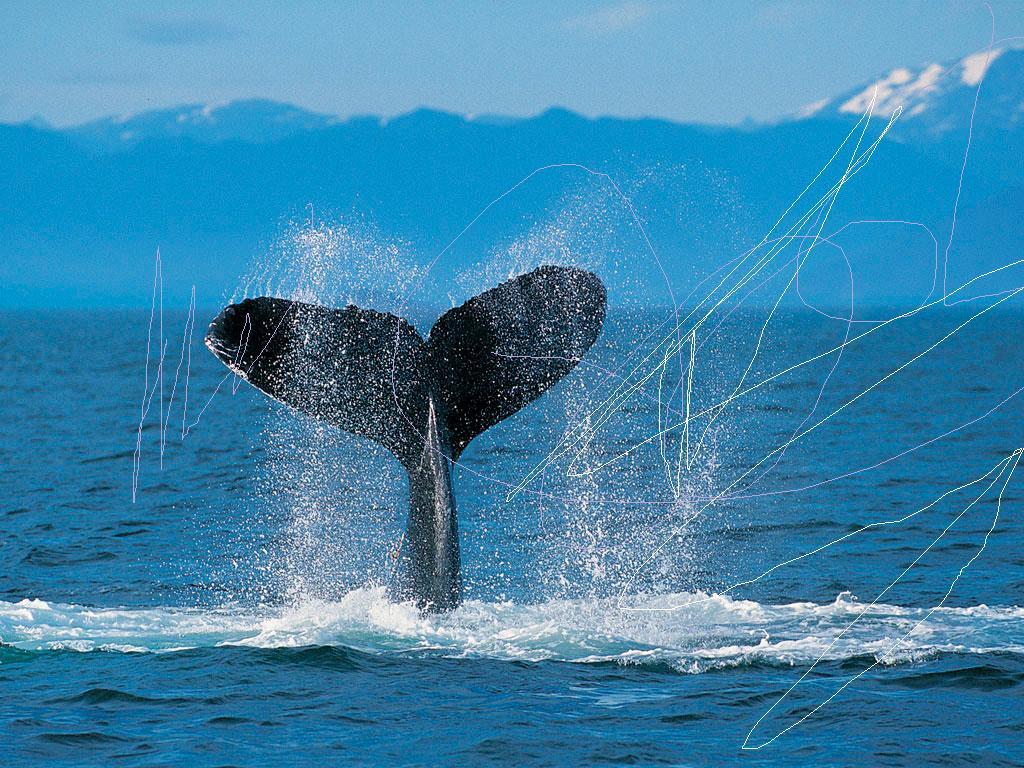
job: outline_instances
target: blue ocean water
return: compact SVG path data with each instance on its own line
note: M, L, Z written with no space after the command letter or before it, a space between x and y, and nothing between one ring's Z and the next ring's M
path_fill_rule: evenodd
M144 373L150 313L49 311L0 315L0 761L4 765L910 765L1021 765L1024 621L1021 475L1012 473L1021 444L1019 340L1024 324L1015 299L972 320L993 298L951 307L936 306L886 325L847 324L808 310L739 312L724 320L695 352L692 377L650 355L664 314L614 314L588 362L540 401L475 441L456 470L467 602L451 615L425 617L384 597L404 522L403 473L382 449L303 420L244 384L237 388L197 340L212 310L199 312L197 339L178 367L184 314L166 314L166 375L139 433L144 387L157 383L155 358ZM600 426L596 410L633 366L647 376ZM582 423L595 431L545 465L548 454ZM665 428L694 414L692 431ZM133 461L139 445L138 486L133 500ZM540 465L545 470L508 497ZM836 353L843 340L869 333Z

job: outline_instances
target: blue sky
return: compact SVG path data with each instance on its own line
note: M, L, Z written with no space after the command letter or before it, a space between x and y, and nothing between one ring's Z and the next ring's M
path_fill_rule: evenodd
M655 116L684 121L720 123L770 119L856 85L893 67L961 57L988 44L991 18L983 2L956 0L885 2L807 2L803 0L684 2L629 0L606 2L295 2L275 4L223 2L0 2L0 122L16 122L38 115L58 125L180 104L265 96L331 114L399 114L423 105L463 113L534 114L556 104L590 115ZM999 37L1024 35L1024 1L991 0Z

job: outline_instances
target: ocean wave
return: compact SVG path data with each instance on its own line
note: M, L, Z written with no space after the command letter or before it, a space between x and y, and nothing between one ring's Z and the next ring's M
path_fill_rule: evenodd
M1024 608L987 606L924 608L866 604L845 593L826 604L805 602L771 605L714 594L688 593L615 599L557 600L531 605L469 601L451 614L422 616L413 605L389 603L382 589L357 589L335 602L309 600L288 608L265 609L105 608L50 603L36 599L0 603L0 641L13 652L62 650L134 653L171 652L200 647L245 646L258 648L341 647L376 654L425 654L532 661L554 660L583 663L664 664L688 673L755 664L806 666L820 659L833 662L862 658L898 664L946 653L1024 653Z

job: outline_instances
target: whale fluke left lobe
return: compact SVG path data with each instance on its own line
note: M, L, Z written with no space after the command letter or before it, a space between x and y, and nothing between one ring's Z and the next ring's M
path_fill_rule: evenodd
M206 338L207 347L226 365L263 392L297 410L349 432L382 443L406 466L417 460L423 443L417 430L424 423L427 405L427 385L421 367L423 341L415 329L400 317L353 306L339 309L263 296L229 306L212 322Z

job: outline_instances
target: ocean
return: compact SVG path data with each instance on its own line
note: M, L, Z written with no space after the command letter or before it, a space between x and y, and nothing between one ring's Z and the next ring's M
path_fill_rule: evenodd
M705 325L694 346L667 330L665 312L612 312L597 346L576 371L537 402L474 441L454 470L467 601L452 614L429 616L386 600L405 517L404 472L382 448L306 420L225 374L200 341L215 306L198 311L194 343L183 351L184 313L168 311L162 322L167 355L159 378L160 325L145 311L25 311L0 314L0 764L5 766L718 765L1022 765L1024 666L1024 500L1020 474L1023 315L1017 298L996 297L947 307L940 302L908 317L885 307L854 324L805 308L742 310Z

